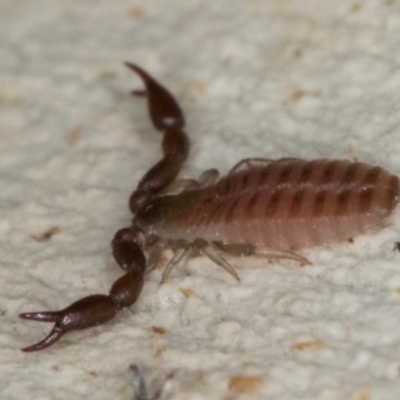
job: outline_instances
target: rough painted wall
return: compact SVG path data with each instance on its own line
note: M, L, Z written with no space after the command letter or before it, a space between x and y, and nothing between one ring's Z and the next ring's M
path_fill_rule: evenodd
M240 283L203 257L191 259L175 269L166 283L159 286L161 270L151 272L139 301L106 325L68 335L50 349L29 355L18 350L45 337L51 326L18 319L18 312L59 309L90 293L106 293L114 280L122 274L110 255L109 243L116 229L130 224L127 199L142 175L160 156L160 137L150 125L143 101L129 97L130 89L142 86L139 80L121 65L124 60L140 63L174 92L185 110L193 148L182 177L197 177L205 168L218 167L224 174L237 161L246 157L348 158L381 165L400 176L400 5L398 1L263 0L183 0L109 1L103 0L2 0L0 7L0 387L1 399L134 399L128 366L134 362L142 368L151 390L163 386L161 399L392 400L400 399L400 254L393 250L393 242L400 240L400 218L397 211L383 229L354 238L354 243L334 245L303 252L314 264L301 269L296 263L248 259L231 260L242 278ZM40 235L54 228L48 240Z

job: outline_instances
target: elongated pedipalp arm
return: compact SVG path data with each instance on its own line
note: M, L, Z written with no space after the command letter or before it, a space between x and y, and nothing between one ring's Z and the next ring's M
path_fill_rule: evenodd
M140 181L137 188L132 194L129 201L130 210L135 214L146 205L159 193L174 181L181 169L183 163L188 156L190 145L188 136L183 130L185 122L183 113L179 105L173 95L144 70L135 64L126 62L125 64L141 78L145 86L145 91L133 92L134 95L146 95L148 102L149 115L154 127L158 130L162 132L164 136L162 142L163 158L150 169L143 177Z
M116 233L112 242L112 247L114 258L121 268L126 271L125 275L116 280L112 286L108 295L97 294L88 296L77 301L66 308L58 311L38 312L31 312L19 314L20 318L43 322L53 322L54 326L52 330L46 338L35 344L21 349L26 352L41 350L48 347L57 341L66 333L71 331L89 328L106 322L114 318L118 311L135 303L141 292L143 284L145 271L146 262L144 254L138 242L136 234L129 228L125 228Z

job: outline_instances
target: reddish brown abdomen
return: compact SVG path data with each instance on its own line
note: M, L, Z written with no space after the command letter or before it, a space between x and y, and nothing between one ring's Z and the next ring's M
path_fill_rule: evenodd
M320 160L310 161L295 159L276 160L263 167L256 167L229 175L212 186L174 196L167 196L163 213L159 214L160 218L159 223L153 226L154 233L174 239L180 238L189 241L201 238L210 241L216 240L228 243L248 243L283 250L293 250L325 243L348 239L381 221L390 214L397 203L399 192L399 179L380 168L361 163L339 160ZM164 198L157 199L162 203Z

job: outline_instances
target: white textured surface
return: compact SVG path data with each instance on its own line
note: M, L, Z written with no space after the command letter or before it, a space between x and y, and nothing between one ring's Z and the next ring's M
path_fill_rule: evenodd
M239 159L250 156L315 158L320 157L353 158L380 165L400 175L400 6L397 1L295 0L290 1L174 0L119 1L95 0L2 0L0 6L0 239L0 398L5 399L133 399L128 367L132 362L144 367L148 378L174 373L165 386L162 399L391 400L400 399L400 254L393 251L393 243L400 239L400 218L397 212L384 230L355 238L354 244L337 245L307 252L314 265L304 268L288 262L269 264L262 260L240 259L233 262L241 276L241 284L203 258L196 258L175 269L168 281L159 287L160 270L150 274L138 303L104 326L68 335L48 350L32 354L21 353L19 348L41 339L51 326L17 319L20 312L62 308L83 295L105 292L120 274L110 255L109 242L116 230L130 223L127 198L141 176L160 157L160 138L150 125L143 102L128 96L128 91L141 83L120 64L124 59L142 64L175 93L185 110L194 147L182 176L197 176L204 168L219 167L224 173ZM238 385L237 375L260 377L263 383L243 392ZM61 230L48 241L38 242L31 238L56 225ZM153 333L152 326L165 328L165 334Z

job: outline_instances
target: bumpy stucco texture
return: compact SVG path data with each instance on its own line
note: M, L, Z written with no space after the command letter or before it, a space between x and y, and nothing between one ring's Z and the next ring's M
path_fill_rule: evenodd
M143 99L129 97L129 90L141 87L141 82L121 64L124 60L136 62L150 71L176 95L185 111L192 150L181 176L196 177L206 168L217 167L224 173L239 160L250 156L272 158L290 157L358 159L400 174L400 58L400 5L398 1L294 0L289 1L175 0L118 1L94 0L2 0L0 7L0 231L0 398L5 399L134 399L128 366L134 362L142 369L152 391L163 386L161 399L392 400L400 399L400 254L392 249L395 242L400 240L400 218L397 210L383 228L354 238L354 242L317 248L304 253L313 263L301 269L297 263L240 258L231 260L240 275L240 283L202 256L194 258L175 268L167 282L160 286L161 268L149 274L139 302L106 325L67 335L48 350L25 355L19 349L44 337L52 326L18 319L18 312L59 309L90 293L105 293L121 272L110 256L109 243L115 231L131 222L126 200L142 175L160 156L160 136L150 125Z

